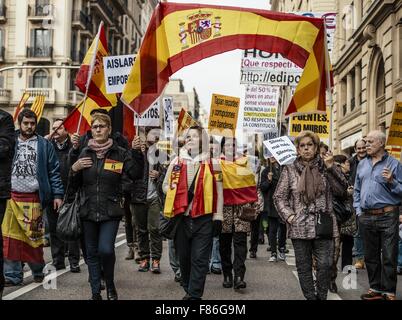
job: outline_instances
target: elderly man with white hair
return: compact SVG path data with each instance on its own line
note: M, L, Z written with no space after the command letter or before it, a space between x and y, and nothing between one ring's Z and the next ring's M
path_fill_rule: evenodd
M367 155L358 165L354 190L354 205L363 232L364 252L370 288L367 292L360 297L364 300L395 300L397 280L398 236L398 230L401 219L399 212L402 196L402 166L400 162L388 154L385 149L386 137L384 133L376 130L369 133L366 139Z

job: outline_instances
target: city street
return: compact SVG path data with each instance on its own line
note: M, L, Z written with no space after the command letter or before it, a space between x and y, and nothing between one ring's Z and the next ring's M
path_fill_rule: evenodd
M247 283L247 288L241 292L237 292L232 289L226 289L222 287L223 275L208 274L203 299L208 300L304 300L297 278L297 274L294 262L293 249L289 247L290 251L286 262L268 262L269 254L266 243L258 247L257 259L247 259L246 264L247 269L245 279ZM115 282L120 300L180 300L185 295L178 283L174 282L174 275L169 266L167 246L167 241L164 241L163 256L161 262L162 274L142 273L137 271L137 264L132 260L128 261L124 259L127 251L124 230L121 226L116 241L116 259ZM81 273L72 273L67 270L57 271L56 283L46 284L45 285L34 283L29 269L25 268L24 281L24 286L5 288L3 300L88 300L91 295L88 280L88 270L82 258L81 263ZM337 280L338 294L329 293L328 300L358 300L361 293L368 289L368 283L366 270L358 271L356 288L346 279L344 274L339 274ZM402 277L398 276L398 287L397 296L402 297ZM50 261L50 248L45 248L46 263ZM352 288L346 290L342 285L342 281Z

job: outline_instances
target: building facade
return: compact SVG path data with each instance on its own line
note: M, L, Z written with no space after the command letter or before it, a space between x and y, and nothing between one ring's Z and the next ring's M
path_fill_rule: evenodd
M46 99L43 118L46 128L57 118L65 117L72 108L81 100L83 96L74 85L75 77L85 55L97 32L100 21L104 22L109 49L112 55L129 54L136 53L141 43L144 28L140 24L146 24L142 14L145 6L157 5L154 1L138 0L0 0L0 69L18 66L23 68L15 69L0 72L0 107L12 114L24 91L30 92L31 96L27 103L28 108L36 95L45 95Z
M334 73L335 86L333 92L333 133L332 138L334 153L340 153L351 154L356 140L367 135L370 130L379 129L388 134L393 110L396 101L402 101L402 1L394 0L373 0L369 1L357 0L341 0L333 1L319 0L313 1L293 0L272 0L272 9L285 12L304 11L310 11L315 12L333 10L337 13L337 23L332 62ZM336 8L330 7L331 3Z

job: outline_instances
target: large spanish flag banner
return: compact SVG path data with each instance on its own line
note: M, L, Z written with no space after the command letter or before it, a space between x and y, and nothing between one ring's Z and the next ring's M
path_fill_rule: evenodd
M279 53L299 66L305 68L293 98L286 113L300 112L325 111L326 67L328 55L325 48L325 27L323 19L294 15L262 10L199 4L159 3L154 12L121 98L124 103L133 107L135 111L141 114L156 100L169 80L169 76L184 67L211 56L236 49L245 49L254 48L273 53Z
M101 22L98 33L91 45L86 55L78 72L75 82L76 86L100 107L116 106L117 102L117 98L116 94L107 94L106 90L104 72L103 57L108 56L109 55L107 42L103 22Z
M255 202L258 200L255 176L248 165L248 157L242 157L232 162L222 159L220 162L222 174L224 205L237 205Z
M44 225L43 214L38 193L20 193L12 192L11 199L7 201L6 209L2 225L3 245L4 258L10 260L37 263L44 263L43 256L44 232Z

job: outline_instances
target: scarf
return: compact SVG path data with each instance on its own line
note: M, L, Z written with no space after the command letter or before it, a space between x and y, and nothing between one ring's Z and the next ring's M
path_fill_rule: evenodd
M108 151L112 146L113 144L113 140L109 138L105 143L101 144L97 143L94 139L90 139L88 143L88 148L94 151L95 151L98 159L103 159Z
M303 163L300 157L295 161L296 168L300 174L300 178L299 182L297 186L297 190L302 196L303 200L305 204L309 204L313 202L316 198L324 192L324 184L323 177L321 173L323 170L323 163L320 157L317 155L314 159L307 164Z

